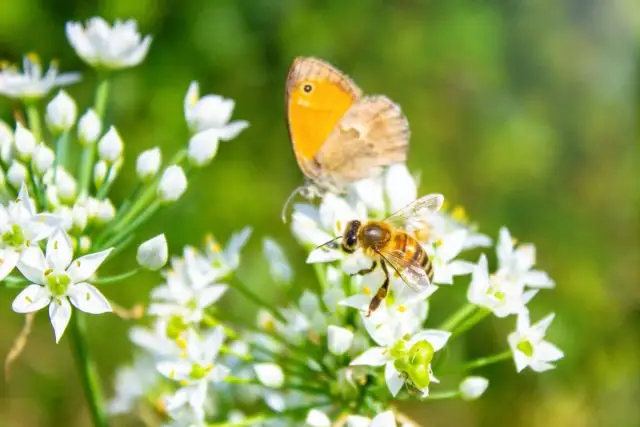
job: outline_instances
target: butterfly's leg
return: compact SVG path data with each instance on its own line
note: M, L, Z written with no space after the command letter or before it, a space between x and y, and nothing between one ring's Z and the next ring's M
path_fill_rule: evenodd
M350 276L361 275L365 275L370 273L374 271L377 266L377 262L375 261L374 260L371 266L371 267L364 269L352 274L350 274Z
M385 262L381 260L380 263L383 271L385 275L385 280L376 293L370 303L369 308L367 315L368 317L374 311L376 310L387 295L389 287L390 281L388 270Z

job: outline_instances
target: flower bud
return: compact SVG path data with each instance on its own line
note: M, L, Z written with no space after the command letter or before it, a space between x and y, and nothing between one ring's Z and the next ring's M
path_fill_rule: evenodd
M54 152L48 146L43 143L41 143L35 148L32 159L32 164L35 171L38 175L44 175L51 167L54 161L55 157Z
M71 204L75 201L77 193L77 184L75 178L68 172L64 168L60 166L57 171L56 178L55 186L57 187L57 192L60 199L63 203ZM51 169L49 173L54 173Z
M143 243L138 247L137 254L137 262L142 267L154 271L158 270L166 264L168 259L168 247L166 238L164 234L161 234Z
M84 235L79 238L78 245L80 253L88 253L91 248L91 239L87 236Z
M462 381L459 386L459 390L461 394L462 399L467 400L473 400L478 398L485 392L488 387L489 382L487 378L476 376L469 376Z
M216 129L210 129L198 133L191 137L188 147L188 159L191 164L198 167L203 167L210 163L217 153L219 142Z
M112 163L117 161L122 156L123 148L123 143L115 128L111 126L107 133L102 137L98 143L98 154L101 159Z
M269 269L272 279L279 284L290 284L292 280L293 272L292 268L287 259L282 248L280 246L276 241L270 238L265 238L263 241L263 251L269 264Z
M46 115L45 120L51 132L55 134L67 131L71 129L75 122L77 117L77 108L75 102L64 90L60 90L50 103L46 106Z
M307 426L314 427L331 427L331 421L325 413L317 409L311 409L308 413L305 422Z
M57 208L61 205L59 197L57 188L54 186L47 186L45 191L45 195L47 202L47 206L52 210Z
M89 109L78 121L78 136L80 144L84 146L94 144L99 137L102 129L102 123L100 118L93 109Z
M107 163L102 160L95 163L93 174L95 188L99 189L103 186L106 176L108 169Z
M88 214L87 209L83 206L76 203L71 210L72 228L75 231L80 232L84 230L87 224L88 220Z
M0 157L5 164L10 163L14 137L12 130L4 121L0 120Z
M328 325L328 346L331 353L338 356L343 354L347 352L351 346L353 342L354 334L353 332L345 328L333 325Z
M15 147L19 158L24 161L28 161L30 159L33 152L36 146L36 140L33 134L19 123L18 122L16 126L15 137Z
M158 189L158 195L162 201L169 202L173 202L180 198L187 188L187 179L181 167L176 165L166 168L161 178Z
M149 181L158 172L161 162L162 155L160 149L156 147L145 151L138 156L136 163L136 168L137 174L140 180L145 181Z
M15 188L20 188L27 176L27 170L25 166L21 163L17 161L13 161L7 172L7 179L10 184Z
M283 385L284 381L284 374L281 368L277 364L271 363L260 363L253 366L259 381L264 385L268 387L275 388L279 388Z
M96 217L96 221L100 224L105 224L109 222L115 218L116 213L115 208L112 203L108 198L104 200L100 201L97 207Z

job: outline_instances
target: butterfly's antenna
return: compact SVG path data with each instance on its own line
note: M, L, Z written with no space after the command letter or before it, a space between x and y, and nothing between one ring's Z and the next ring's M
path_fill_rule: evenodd
M287 211L289 206L295 197L296 196L304 191L306 187L307 186L304 185L297 187L287 198L282 210L281 215L282 220L285 225L287 222Z

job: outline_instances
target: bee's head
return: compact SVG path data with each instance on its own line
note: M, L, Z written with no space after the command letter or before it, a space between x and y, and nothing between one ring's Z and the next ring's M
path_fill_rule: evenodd
M361 222L357 220L354 220L347 223L343 236L342 241L342 247L345 252L350 253L355 252L358 242L358 233L361 227Z

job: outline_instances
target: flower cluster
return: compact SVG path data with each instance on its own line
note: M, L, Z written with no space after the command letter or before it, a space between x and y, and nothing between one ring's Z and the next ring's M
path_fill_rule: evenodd
M241 254L252 232L248 227L234 234L223 247L210 236L201 248L188 246L170 260L167 240L162 233L137 246L136 267L110 275L97 274L105 262L120 267L128 262L117 255L134 242L136 230L163 207L178 200L188 187L187 172L210 165L221 142L236 138L249 124L244 121L230 121L235 102L217 95L200 96L198 82L190 83L184 101L185 145L166 161L159 147L150 147L136 157L137 186L124 201L111 200L109 192L122 169L126 143L117 127L105 119L111 73L143 62L151 46L151 36L141 36L134 20L110 24L95 17L85 24L68 22L65 33L81 60L100 72L94 105L80 110L70 94L61 89L51 101L44 103L53 88L77 82L78 73L59 73L54 65L44 74L35 55L26 56L22 71L7 67L0 72L0 94L22 101L27 120L19 119L14 127L0 121L0 279L3 286L19 289L12 306L17 313L31 313L47 306L57 342L72 321L81 373L94 369L86 348L81 312L72 316L72 307L89 314L112 312L130 319L129 313L108 300L97 287L130 279L142 269L157 271L160 284L152 290L145 318L129 332L136 349L133 363L116 373L116 393L109 405L110 414L134 413L148 422L176 427L261 425L266 426L409 426L418 425L395 406L398 400L478 399L490 384L486 378L466 375L472 370L512 358L518 373L526 368L539 372L551 369L564 354L544 337L555 315L551 314L531 325L528 307L539 291L555 286L548 274L535 268L535 246L515 242L507 228L501 228L495 245L496 269L489 269L493 240L470 223L461 207L449 207L407 217L401 229L425 251L430 286L410 284L402 268L360 249L348 254L339 243L350 221L382 221L419 199L417 182L404 163L388 167L381 176L355 182L345 194L324 193L318 203L296 203L291 219L291 234L307 252L317 280L302 284L302 295L277 306L252 290L267 286L288 291L297 276L283 248L272 238L264 237L262 247L269 275L242 275ZM500 318L515 316L515 329L504 339L504 352L469 361L443 358L444 350L455 345L455 340L490 315ZM431 316L443 310L430 297L465 285L467 302L449 315ZM232 314L220 301L228 293L236 293L257 306L255 320ZM95 386L87 380L95 426L104 426ZM440 207L444 196L432 195ZM433 316L446 319L434 325Z

